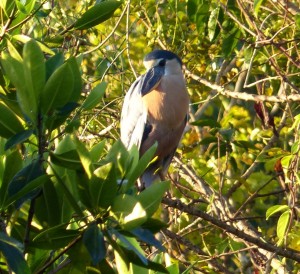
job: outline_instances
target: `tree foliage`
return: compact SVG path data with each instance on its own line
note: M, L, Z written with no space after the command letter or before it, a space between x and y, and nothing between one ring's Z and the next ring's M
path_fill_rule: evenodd
M300 9L298 1L216 1L199 0L143 1L86 1L8 0L0 2L1 17L0 40L0 224L0 270L18 273L208 273L298 272L300 259L299 190L299 136L300 116L298 104L300 97L299 66ZM137 147L127 151L119 140L119 122L122 99L136 76L144 72L141 61L146 53L155 48L169 49L181 56L185 65L184 71L191 100L189 125L169 171L168 181L155 184L140 193L135 189L135 182L151 160L155 152L155 145L140 160Z

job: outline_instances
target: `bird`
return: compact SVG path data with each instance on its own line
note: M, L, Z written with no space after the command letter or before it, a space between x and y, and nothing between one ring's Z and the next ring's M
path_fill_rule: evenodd
M163 181L182 136L188 120L189 98L185 80L182 69L183 63L179 56L171 51L156 49L146 55L143 62L146 69L146 73L138 77L131 86L125 96L121 113L120 130L121 140L128 151L134 144L138 148L140 157L152 146L157 143L156 151L154 156L154 160L145 170L138 180L138 189L143 190L159 180Z

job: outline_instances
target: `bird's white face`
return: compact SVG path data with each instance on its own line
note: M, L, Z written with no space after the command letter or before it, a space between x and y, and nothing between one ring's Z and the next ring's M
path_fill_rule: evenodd
M163 66L164 68L164 75L171 75L178 74L182 74L182 70L180 65L176 59L170 59L172 60L160 58L162 59L153 59L155 60L144 61L144 65L146 68L148 70L156 66Z

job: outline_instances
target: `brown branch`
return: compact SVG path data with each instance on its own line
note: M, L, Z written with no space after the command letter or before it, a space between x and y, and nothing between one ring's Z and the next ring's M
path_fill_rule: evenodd
M198 255L203 256L206 258L209 257L210 259L211 260L207 262L219 272L217 273L226 273L230 274L231 272L226 269L226 267L225 267L217 261L217 259L210 256L206 253L203 250L186 239L171 231L167 229L163 229L162 231L165 235L171 239L176 241L180 244L185 246L185 247Z
M236 228L231 225L226 224L225 222L218 219L202 211L189 206L183 203L179 200L174 200L166 198L163 198L162 203L173 208L175 208L183 212L190 214L190 215L199 217L205 220L228 233L233 235L244 241L252 244L262 249L293 260L300 263L300 254L298 251L286 248L278 247L273 244L261 239L257 237L254 237Z
M204 85L214 90L219 94L224 96L238 99L246 101L255 101L272 102L276 103L293 102L300 101L300 94L282 95L273 95L269 96L265 95L250 94L245 92L238 92L229 90L219 85L214 84L210 82L205 79L198 76L194 74L190 71L185 69L185 73L187 77L191 78Z

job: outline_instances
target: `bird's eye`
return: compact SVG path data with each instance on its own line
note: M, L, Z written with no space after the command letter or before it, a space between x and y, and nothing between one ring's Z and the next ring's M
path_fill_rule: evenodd
M161 66L165 66L166 62L166 61L167 60L163 59L159 61L158 65Z

